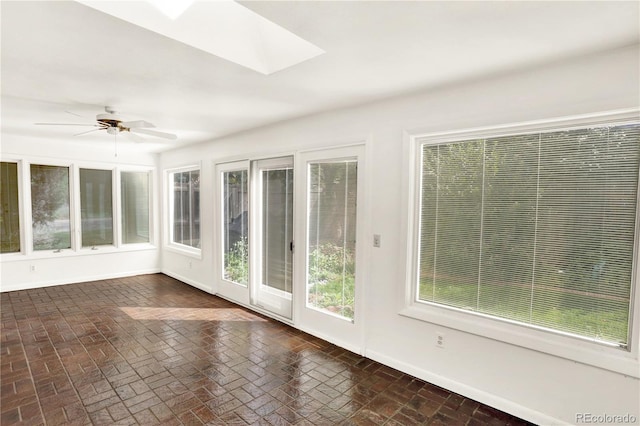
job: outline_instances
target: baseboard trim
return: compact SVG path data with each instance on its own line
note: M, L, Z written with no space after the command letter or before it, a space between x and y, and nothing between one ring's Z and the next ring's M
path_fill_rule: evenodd
M570 424L544 414L506 399L495 396L495 395L465 384L428 371L398 360L376 351L366 350L366 357L435 385L456 393L484 404L526 420L536 424L553 425L568 425Z
M299 330L328 342L342 348L357 354L364 356L363 349L359 346L349 342L333 338L333 337L317 331L312 328L305 327L301 327L297 325L292 325Z
M163 270L159 272L182 282L203 291L210 294L213 294L211 288L208 288L203 284L197 281L188 278L176 273L169 271Z
M130 271L119 273L101 274L99 275L83 276L75 278L73 277L68 277L64 279L60 279L45 281L38 281L12 286L0 285L0 292L5 292L25 290L31 289L48 287L62 285L75 284L93 281L130 277L140 275L153 274L163 272L158 268L151 268L142 270Z

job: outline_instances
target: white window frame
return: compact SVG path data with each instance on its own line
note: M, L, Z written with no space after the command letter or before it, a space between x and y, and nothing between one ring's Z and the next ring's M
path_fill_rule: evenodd
M78 221L76 228L76 232L78 240L76 242L78 251L84 251L89 250L96 251L102 249L114 248L118 246L118 241L117 237L120 227L118 222L117 211L120 206L117 197L121 194L116 186L117 183L116 176L118 172L115 167L95 166L88 166L80 165L74 168L73 179L77 183L72 197L77 200L75 208L75 216ZM82 235L83 231L82 226L82 191L80 179L80 170L89 170L110 171L112 188L111 194L112 200L112 244L108 244L92 246L82 246Z
M580 338L564 333L544 330L503 319L436 304L417 301L417 274L418 268L420 195L419 180L421 171L420 154L423 144L452 142L483 138L544 132L559 129L565 130L593 125L636 123L640 121L640 109L627 110L505 125L446 132L430 133L422 131L406 131L404 137L404 149L405 179L407 191L405 195L408 214L403 224L407 237L404 300L400 311L400 315L503 342L530 349L639 378L640 290L639 286L640 266L638 260L640 225L640 196L637 197L636 230L633 261L630 321L630 339L627 350Z
M164 211L167 213L165 224L165 248L172 251L193 257L198 259L202 259L202 247L198 248L175 242L173 238L174 199L173 180L173 175L177 173L181 173L193 171L199 171L202 184L202 167L200 163L165 170L165 186L166 202ZM200 210L199 214L201 215L201 210L202 196L200 196L200 203L198 207ZM201 229L201 240L202 238L202 227Z
M55 257L64 254L72 254L78 252L82 249L79 235L81 226L79 213L80 207L79 188L78 165L69 161L41 159L34 159L31 161L24 161L23 165L25 181L23 195L23 201L25 214L24 219L26 223L25 231L26 243L26 254L36 258L45 257ZM69 195L70 247L65 249L49 250L34 250L33 231L32 198L31 183L31 165L62 167L68 168L69 172Z
M77 161L48 157L9 155L2 155L1 159L4 162L18 163L18 189L20 224L21 252L5 253L0 254L1 263L8 262L90 255L156 249L156 243L158 216L158 210L155 206L155 189L156 169L150 166L122 164L116 165L105 162ZM71 248L60 250L33 250L32 210L30 168L32 164L69 168L71 240ZM114 184L112 201L114 212L114 245L96 246L97 250L93 250L89 247L81 247L81 229L79 183L79 169L111 170ZM150 216L150 243L121 244L120 225L121 194L120 185L120 171L149 172L150 186L149 190Z

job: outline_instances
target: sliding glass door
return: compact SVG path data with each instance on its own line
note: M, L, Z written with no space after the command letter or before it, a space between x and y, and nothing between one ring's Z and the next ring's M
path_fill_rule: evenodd
M287 319L292 319L293 267L293 191L294 184L293 157L224 163L216 166L218 192L219 232L219 248L218 261L220 276L218 292L221 296L246 305L252 305Z
M296 156L294 169L294 156L233 162L216 165L218 226L217 251L219 277L218 294L231 300L294 322L303 329L356 352L361 352L363 339L363 310L362 304L363 284L362 266L365 253L364 223L362 211L364 145L305 152Z

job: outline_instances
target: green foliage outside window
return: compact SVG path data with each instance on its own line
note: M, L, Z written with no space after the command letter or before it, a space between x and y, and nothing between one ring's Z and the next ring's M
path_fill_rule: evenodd
M247 285L249 272L248 267L248 245L247 238L242 238L235 243L229 251L225 253L224 260L225 266L224 270L225 274L224 278L233 282L240 284Z
M341 247L330 243L325 243L314 249L309 255L309 304L317 308L323 309L353 319L354 313L355 285L355 252L351 250L345 250Z

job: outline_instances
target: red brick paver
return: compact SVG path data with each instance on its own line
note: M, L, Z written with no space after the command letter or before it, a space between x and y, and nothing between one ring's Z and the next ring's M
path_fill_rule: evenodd
M141 276L11 292L1 294L0 387L1 425L52 425L155 425L245 425L249 424L272 425L527 425L524 421L367 359L160 274Z

